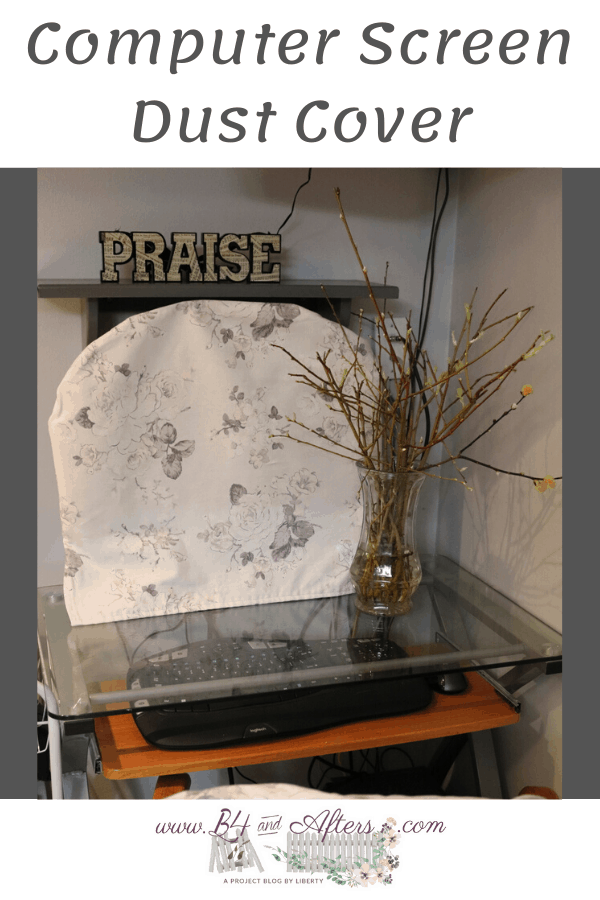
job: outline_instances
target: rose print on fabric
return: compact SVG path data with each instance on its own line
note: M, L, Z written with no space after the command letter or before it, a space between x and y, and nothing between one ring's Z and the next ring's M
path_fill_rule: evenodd
M60 498L60 504L59 509L61 521L65 528L74 525L79 516L79 512L75 504L63 498Z
M171 520L161 525L141 525L136 531L123 524L120 531L113 531L116 547L124 554L136 557L141 562L147 563L154 567L166 559L172 559L178 562L186 561L187 557L180 547L180 539L184 532L173 531L170 526Z
M189 384L180 374L166 370L150 376L145 367L140 373L128 371L126 376L121 367L115 367L111 377L98 385L91 395L89 406L82 407L73 419L82 428L90 431L90 438L106 438L109 446L115 446L114 434L117 440L116 447L123 453L134 443L138 442L147 425L149 419L158 415L162 418L171 418L189 407Z
M147 389L148 393L153 396L153 401L163 418L174 416L189 408L189 387L188 380L178 373L170 370L160 372L150 379Z
M86 444L81 447L79 454L74 455L73 458L76 466L82 465L87 469L88 473L92 474L101 468L107 458L107 453L100 452L92 444Z
M122 431L125 427L127 443L136 439L136 427L143 428L139 420L152 411L152 406L148 404L148 396L139 391L142 396L138 397L138 390L132 390L129 382L121 373L117 373L117 377L99 386L92 396L90 406L82 409L74 419L77 423L91 431L93 435L101 437L114 434L117 430Z
M230 510L227 521L209 522L208 528L197 535L213 552L230 554L231 566L246 568L252 573L254 581L270 581L274 567L286 561L295 566L302 558L302 550L314 535L317 526L310 522L302 497L314 493L320 485L316 474L303 468L290 477L277 478L271 488L251 493L243 484L233 483L229 490ZM252 580L245 582L252 585Z
M226 448L229 457L247 455L247 462L257 470L270 461L275 453L284 449L284 443L281 439L288 434L288 423L277 407L266 399L267 389L263 387L256 388L250 395L235 384L228 397L231 402L229 410L223 413L220 427L214 430L213 438L220 436L232 438Z
M268 546L272 553L272 558L277 562L288 557L293 548L305 546L310 537L314 535L315 529L308 521L300 519L294 514L294 507L287 505L283 507L284 515L284 523L277 529L273 542Z
M129 345L135 340L143 339L145 337L158 338L164 336L164 331L152 321L156 319L158 311L154 310L146 313L143 313L128 319L122 324L115 327L114 331L121 334L126 344Z
M230 489L231 509L229 519L229 532L235 543L243 547L253 547L258 550L272 539L281 517L281 510L265 492L260 492L255 494L249 493L243 485L233 484Z
M98 348L96 342L92 342L81 354L78 371L74 373L73 380L77 383L85 382L86 380L91 378L97 382L107 381L112 375L115 369L115 364L108 359Z
M262 357L270 350L266 342L266 338L279 336L291 327L302 311L296 304L276 303L265 303L259 306L255 303L200 300L177 303L177 309L187 315L192 324L206 330L208 341L206 349L218 348L226 354L226 365L230 368L235 368L239 365L253 366L257 352ZM234 324L227 321L235 305L235 318L241 320Z
M194 451L196 443L192 440L177 440L177 429L169 422L163 423L159 420L151 425L147 433L142 436L142 441L151 457L155 459L160 459L163 471L168 478L177 479L181 475L183 467L183 459L189 457Z
M252 335L255 340L265 339L272 335L276 328L283 328L288 329L300 314L300 307L294 304L281 304L267 303L262 305L257 316L250 326L252 330Z
M83 565L83 560L81 556L73 550L67 546L65 546L65 567L64 571L65 577L74 577Z
M154 507L159 510L159 514L163 514L176 508L177 504L175 496L168 483L161 478L155 479L149 479L146 483L139 481L137 477L133 480L138 491L142 503L146 506Z
M72 457L76 466L84 466L91 474L103 468L106 464L116 478L143 474L149 467L151 460L160 459L163 472L170 479L177 479L183 471L183 460L194 452L195 442L191 440L177 440L177 429L172 419L189 409L189 381L179 373L169 370L164 370L152 375L144 367L141 372L133 371L127 362L112 366L111 372L101 356L96 352L90 356L90 375L99 383L92 392L89 405L81 407L72 419L72 424L86 434L86 440Z
M253 342L249 332L244 331L244 323L232 325L227 322L223 323L224 313L226 320L233 304L229 302L217 302L204 300L177 303L177 309L187 315L191 324L206 330L207 340L206 349L218 349L224 352L226 365L230 368L236 368L238 364L253 365ZM244 317L249 318L256 312L256 303L236 303L236 317Z
M110 467L118 478L127 473L143 475L152 459L160 459L163 472L169 479L178 479L183 469L183 460L194 452L195 442L191 440L177 440L177 430L172 423L158 420L149 426L148 431L140 437L140 445L129 453L121 454L117 451L110 455ZM76 466L83 465L92 473L100 469L109 457L107 453L99 452L91 443L82 446L79 454L72 456Z
M193 325L206 328L214 322L216 318L213 313L208 301L204 300L195 300L191 301L177 303L176 309L188 315L190 321Z
M226 361L226 365L230 368L236 368L239 362L248 365L252 365L254 360L252 340L243 331L241 325L236 328L221 328L215 329L217 339L221 350L227 348L229 352Z
M158 589L154 583L142 584L130 577L125 569L116 569L111 574L110 594L112 599L109 603L113 617L122 618L138 618L153 615L166 615L177 612L195 611L200 603L200 595L193 591L177 591L174 586Z
M313 436L320 436L327 440L344 445L353 440L346 420L340 410L336 408L334 398L328 395L307 391L299 400L292 419L292 426L287 432L293 436L313 441ZM298 428L299 424L305 433L301 433Z
M317 488L319 483L315 472L312 472L305 468L303 468L292 476L289 483L289 490L292 496L298 496L312 494Z

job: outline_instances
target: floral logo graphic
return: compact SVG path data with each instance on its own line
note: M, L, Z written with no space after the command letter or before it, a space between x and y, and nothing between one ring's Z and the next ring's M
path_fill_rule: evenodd
M318 852L313 847L291 850L291 838L296 836L288 833L288 852L284 851L279 848L268 847L273 851L273 856L278 862L285 861L289 871L317 872L322 871L327 873L327 879L338 885L353 887L379 884L388 885L392 883L393 872L399 865L398 856L392 852L396 848L399 838L394 828L396 821L390 816L377 833L362 835L366 855L358 851L352 835L328 835L321 841L322 845Z

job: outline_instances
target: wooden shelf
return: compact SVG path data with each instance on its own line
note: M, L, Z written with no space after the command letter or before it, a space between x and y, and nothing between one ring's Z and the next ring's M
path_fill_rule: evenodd
M235 298L249 300L320 300L324 298L324 289L331 300L368 298L368 294L365 282L360 280L317 280L291 279L276 283L256 284L225 281L214 283L138 283L126 282L105 284L93 279L40 279L38 283L38 297L50 299L75 298L113 300L125 299L142 300L222 299ZM379 299L398 299L399 293L397 286L376 283L371 286Z
M379 747L468 733L514 724L519 720L519 714L495 692L494 688L477 673L465 673L470 687L461 695L435 695L430 706L418 712L401 716L353 723L295 737L200 751L166 751L148 744L138 730L131 714L125 714L96 718L94 723L105 777L116 780L190 772L302 758L318 755ZM102 690L124 689L125 681L103 682Z
M368 301L368 291L364 280L317 280L291 279L276 283L237 283L228 281L213 283L134 283L130 281L106 284L94 279L40 279L38 283L38 297L48 299L82 299L86 301L87 328L87 343L94 341L125 318L184 300L239 300L255 302L293 302L305 307L328 319L335 318L331 311L332 306L339 321L345 326L351 325L351 301L355 299ZM378 300L396 300L400 294L396 286L373 283L372 288Z

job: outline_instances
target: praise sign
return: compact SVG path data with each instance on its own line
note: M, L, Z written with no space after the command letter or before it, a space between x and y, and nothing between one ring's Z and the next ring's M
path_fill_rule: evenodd
M269 262L269 249L278 254L281 250L281 236L258 233L238 235L231 233L221 236L216 233L201 234L203 251L199 254L196 247L197 234L190 232L175 232L171 234L171 248L167 249L165 240L159 232L142 232L105 231L98 234L102 248L102 269L100 274L102 283L119 283L119 274L116 268L134 258L133 282L155 282L166 283L230 281L237 282L249 281L255 283L280 282L280 264Z

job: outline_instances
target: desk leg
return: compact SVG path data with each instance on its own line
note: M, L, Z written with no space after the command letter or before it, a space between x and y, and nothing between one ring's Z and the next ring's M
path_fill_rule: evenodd
M179 792L189 790L191 783L190 775L186 773L176 775L162 775L158 777L153 795L153 799L165 799Z
M63 799L62 780L61 745L61 728L59 720L48 715L49 750L52 799ZM40 698L44 698L48 714L53 713L58 716L58 708L56 700L50 688L38 681L37 686L37 693Z
M479 786L479 796L490 799L499 799L503 798L496 755L493 740L493 735L491 730L473 732L469 735L474 767Z
M80 734L71 736L63 735L62 745L63 793L64 799L89 799L89 794L87 776L87 766L90 741L88 735Z

